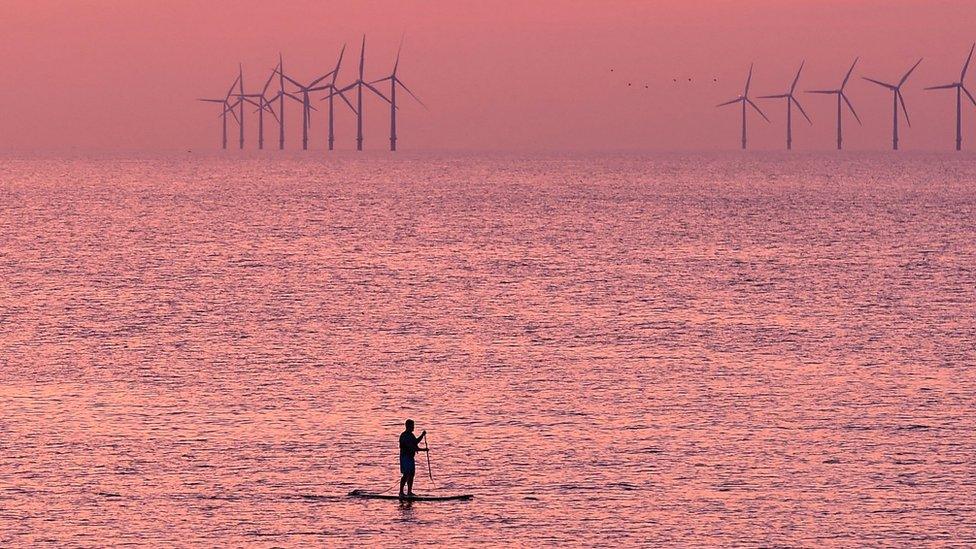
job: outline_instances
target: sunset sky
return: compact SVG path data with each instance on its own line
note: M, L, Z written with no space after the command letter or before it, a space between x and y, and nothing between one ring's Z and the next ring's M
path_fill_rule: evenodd
M533 150L625 150L732 149L738 146L738 111L714 106L739 94L750 62L755 61L754 95L784 92L801 59L807 62L800 89L836 87L854 56L862 58L849 92L865 126L848 121L847 145L854 149L887 149L890 145L890 93L860 79L862 75L895 82L920 56L926 58L904 90L913 124L902 136L905 149L950 149L953 137L954 94L926 91L922 87L955 81L976 34L976 1L806 0L621 1L615 0L486 1L450 0L345 1L159 0L5 0L0 7L0 63L6 80L0 91L0 148L9 150L118 149L214 149L219 138L216 106L195 101L195 97L222 96L242 61L248 88L259 87L282 51L288 73L303 81L328 72L344 42L350 47L340 82L353 77L361 34L367 34L367 76L375 79L388 74L401 35L405 35L401 77L431 108L404 101L401 116L402 149ZM794 137L797 149L830 149L833 145L833 104L830 97L804 95L800 98L815 124L796 123ZM773 122L767 125L753 118L749 140L758 149L783 147L785 116L783 102L760 102ZM367 149L386 147L388 110L375 100L367 106ZM353 115L340 110L339 147L354 146ZM976 148L976 107L964 105L966 145ZM323 147L324 110L313 119L312 147ZM291 105L289 148L296 148L300 111ZM249 149L255 142L256 116L248 120Z

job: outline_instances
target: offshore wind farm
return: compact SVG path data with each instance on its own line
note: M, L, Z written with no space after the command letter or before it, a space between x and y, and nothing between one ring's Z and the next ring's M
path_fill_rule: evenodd
M0 176L0 548L75 547L679 547L976 547L976 186L975 3L970 0L712 0L490 0L209 0L125 1L3 0L0 26Z
M389 105L389 151L397 151L397 90L401 89L426 109L426 104L397 76L403 45L402 39L396 53L390 75L370 81L366 76L366 36L363 35L359 53L358 78L344 87L337 83L346 49L345 43L340 49L333 69L304 83L285 72L283 55L279 53L277 65L273 68L259 93L245 93L243 65L239 65L237 74L224 98L199 98L201 102L220 104L220 147L226 150L229 118L233 119L239 131L238 149L245 149L245 105L253 107L258 116L258 150L264 149L264 113L270 114L278 125L279 149L285 150L286 99L297 103L301 113L301 150L309 150L309 133L313 125L314 113L319 111L314 102L328 100L327 129L328 150L334 150L335 138L336 96L355 115L357 132L355 138L356 150L364 151L364 121L366 105L364 99L375 98ZM375 85L389 82L389 97L381 91ZM269 86L277 78L279 85L277 91L269 96ZM355 105L348 97L355 91ZM277 113L273 108L277 102Z

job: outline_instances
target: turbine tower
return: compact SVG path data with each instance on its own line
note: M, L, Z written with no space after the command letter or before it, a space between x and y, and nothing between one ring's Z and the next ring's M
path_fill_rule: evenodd
M228 138L227 133L227 115L229 111L236 119L236 113L234 113L230 100L233 94L234 89L238 84L238 80L240 76L237 77L231 85L223 99L212 99L206 98L197 100L204 102L218 103L222 105L221 114L218 116L221 118L222 130L222 149L227 149L227 142Z
M397 112L396 99L396 92L398 86L402 87L408 93L419 103L426 108L425 104L402 82L397 75L398 66L401 50L402 52L403 39L399 46L392 72L389 76L370 82L374 84L385 81L390 81L390 99L391 109L390 118L391 122L390 139L390 151L397 151L397 121L396 116Z
M794 103L808 123L812 124L812 122L799 102L795 97L794 93L805 62L802 62L793 80L788 92L781 94L774 95L760 96L761 99L786 99L787 107L787 121L786 146L787 150L792 150L792 108Z
M330 73L332 77L328 84L314 88L310 91L329 90L329 94L320 100L329 100L328 141L328 150L334 150L334 97L337 95L346 103L353 112L357 111L341 91L336 87L336 81L346 47L347 45L343 44L338 61L334 70Z
M840 88L831 90L811 90L806 93L823 94L833 94L837 96L837 150L842 150L843 137L842 134L842 118L843 104L846 104L848 108L860 125L861 121L845 92L846 86L851 76L859 58L856 58L850 68L843 80Z
M357 114L357 151L363 151L363 117L364 113L363 108L363 87L367 88L388 103L392 103L382 93L369 83L364 80L364 68L365 58L364 54L365 48L365 34L362 41L361 53L359 67L359 78L354 82L337 92L341 94L354 88L357 90L357 106L355 110Z
M898 84L894 85L866 77L861 77L866 80L893 91L893 150L898 150L899 138L898 134L899 102L903 112L907 123L910 128L910 120L901 89L912 73L922 61L920 58L904 75L900 80Z
M747 105L752 107L768 123L770 121L761 110L748 96L753 70L753 66L751 64L743 93L738 98L716 105L720 107L737 103L741 103L742 129L741 146L744 151L747 147Z
M944 85L934 86L926 88L926 90L955 89L956 93L956 150L960 152L962 143L962 127L961 116L962 96L963 92L971 102L976 106L976 100L964 84L965 79L973 53L976 48L976 43L974 43L970 51L961 73L958 82Z

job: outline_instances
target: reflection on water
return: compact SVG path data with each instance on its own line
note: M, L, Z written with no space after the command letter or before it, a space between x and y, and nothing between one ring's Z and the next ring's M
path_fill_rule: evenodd
M963 156L831 154L546 158L435 156L246 157L159 156L0 159L0 545L108 545L288 546L457 542L718 545L914 545L976 542L976 422L976 167ZM403 503L345 497L354 487L382 491L397 481L397 434L408 415L431 434L432 484L419 457L417 492L476 494L473 501Z

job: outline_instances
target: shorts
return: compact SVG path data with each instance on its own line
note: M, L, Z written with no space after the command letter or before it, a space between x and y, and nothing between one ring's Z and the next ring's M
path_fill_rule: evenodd
M413 457L407 456L400 456L400 471L402 475L411 475L415 473L415 461Z

